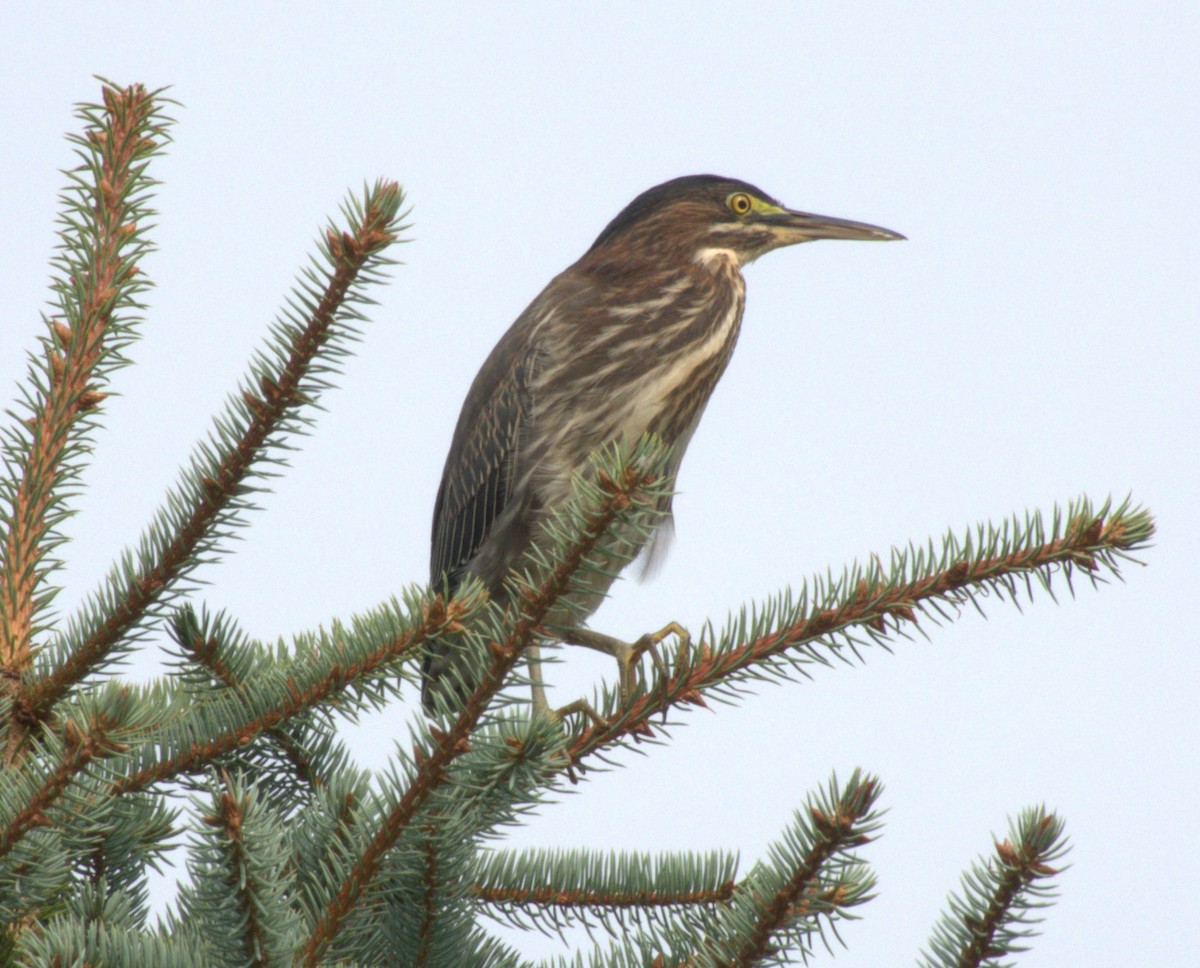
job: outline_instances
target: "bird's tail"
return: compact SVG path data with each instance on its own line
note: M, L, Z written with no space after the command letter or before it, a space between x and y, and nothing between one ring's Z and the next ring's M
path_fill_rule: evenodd
M431 641L427 644L422 663L421 700L423 710L430 716L443 712L461 709L474 688L474 682L477 678L476 666L465 648L459 643L439 638Z

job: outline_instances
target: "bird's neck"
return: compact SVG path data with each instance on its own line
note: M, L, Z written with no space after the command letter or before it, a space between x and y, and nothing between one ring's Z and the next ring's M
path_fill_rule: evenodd
M731 271L740 275L741 260L734 250L722 247L702 247L695 252L692 261L701 267L717 274L727 274Z

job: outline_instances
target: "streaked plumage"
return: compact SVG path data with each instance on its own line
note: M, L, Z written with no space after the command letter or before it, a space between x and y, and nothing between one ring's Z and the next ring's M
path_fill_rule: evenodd
M900 238L894 233L871 226L789 212L753 185L703 174L677 179L644 192L614 219L579 260L551 281L499 341L473 381L456 427L435 504L432 534L431 581L450 595L468 574L480 578L493 594L501 594L505 575L520 562L547 513L570 497L572 475L588 466L588 455L611 440L634 442L649 431L673 445L673 474L735 346L741 324L745 292L740 267L772 248L813 238ZM450 659L433 644L425 658L422 696L426 710ZM608 581L596 575L584 612L593 612L607 592Z

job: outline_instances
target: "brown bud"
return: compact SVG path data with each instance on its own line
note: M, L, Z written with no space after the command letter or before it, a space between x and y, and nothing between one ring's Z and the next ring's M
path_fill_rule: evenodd
M50 351L48 354L48 359L50 366L52 384L56 386L61 384L65 369L65 358L60 352Z
M263 401L256 397L248 390L244 390L242 396L246 405L257 418L261 418L267 413L268 409L266 405Z
M266 398L272 402L277 402L280 396L281 392L280 386L267 374L263 374L260 379L260 386Z
M378 230L371 230L364 234L363 239L364 248L368 251L372 251L393 241L394 237L391 233Z
M633 726L629 729L629 733L634 737L636 741L639 736L644 736L649 738L653 738L655 734L652 725L647 721L643 721Z
M67 720L64 727L64 736L67 749L72 752L79 748L84 739L84 734L76 723L70 720Z
M328 228L326 231L326 241L331 256L336 260L341 260L344 256L344 251L340 237L334 229Z
M995 843L996 852L1001 861L1010 867L1015 867L1019 865L1019 856L1009 840Z
M108 393L92 390L86 390L78 397L77 407L80 412L89 412L96 409L103 400L107 398Z

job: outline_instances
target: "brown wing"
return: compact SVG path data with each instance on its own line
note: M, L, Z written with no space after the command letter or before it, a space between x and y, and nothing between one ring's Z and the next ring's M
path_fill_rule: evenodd
M431 583L453 595L468 566L490 534L494 523L510 504L517 471L520 436L529 412L528 376L531 356L525 329L515 324L495 347L470 388L455 431L435 503L431 541Z
M458 420L435 503L431 539L431 582L435 590L451 597L456 592L470 565L493 534L498 520L512 505L520 464L521 434L529 413L528 375L530 368L528 329L518 320L493 350L473 382ZM456 668L455 654L443 640L429 642L422 663L422 706L432 715L446 679ZM496 594L503 575L479 575Z

